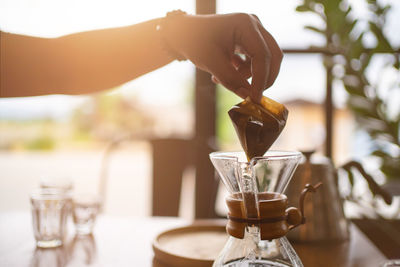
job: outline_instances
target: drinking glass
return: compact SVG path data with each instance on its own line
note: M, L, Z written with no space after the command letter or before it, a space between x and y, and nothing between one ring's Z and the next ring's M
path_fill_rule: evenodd
M29 266L34 267L50 267L48 266L57 267L63 267L67 266L68 259L68 255L66 250L64 246L60 246L62 247L48 248L43 248L37 247L34 252L33 257Z
M65 191L67 193L72 192L73 187L73 183L71 179L64 177L49 177L45 176L47 177L42 177L40 180L40 188L45 189L56 189Z
M75 195L73 198L73 209L72 207L73 220L75 225L76 233L79 235L84 235L91 234L94 226L97 215L99 213L101 206L101 197L98 195L84 194L86 195Z
M62 245L66 232L66 223L70 208L71 198L65 191L53 189L40 189L31 194L30 201L31 201L32 215L33 230L36 241L37 247L44 248L57 247Z

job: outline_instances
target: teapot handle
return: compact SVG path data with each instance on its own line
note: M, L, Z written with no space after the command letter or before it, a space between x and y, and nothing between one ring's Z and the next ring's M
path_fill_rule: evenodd
M299 201L299 209L292 207L286 209L287 217L287 221L289 225L289 230L291 230L295 228L300 225L305 223L306 219L304 215L304 206L305 196L310 192L314 193L322 184L321 182L320 182L315 185L308 184L307 183L301 193Z

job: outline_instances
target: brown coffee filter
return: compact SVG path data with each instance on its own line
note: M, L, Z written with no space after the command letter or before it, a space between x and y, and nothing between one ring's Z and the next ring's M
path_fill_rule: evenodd
M240 141L249 161L254 157L263 156L267 150L268 150L278 137L285 126L288 114L288 111L285 106L269 98L263 96L259 104L253 103L249 97L240 103L231 108L228 113L230 117Z

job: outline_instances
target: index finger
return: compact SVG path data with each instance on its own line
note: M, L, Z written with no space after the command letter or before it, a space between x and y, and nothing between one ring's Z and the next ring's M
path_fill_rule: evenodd
M252 100L258 103L261 99L262 93L267 84L269 74L270 70L271 52L268 46L258 28L257 22L254 18L249 16L251 18L250 25L245 23L240 24L239 29L240 29L237 41L240 46L244 49L246 53L251 59L251 69L252 75L251 92L251 96Z
M281 64L283 56L282 50L281 49L278 44L274 38L263 26L261 22L257 16L256 15L252 15L257 21L258 28L265 41L271 52L270 72L266 86L266 88L270 87L273 84L277 77Z

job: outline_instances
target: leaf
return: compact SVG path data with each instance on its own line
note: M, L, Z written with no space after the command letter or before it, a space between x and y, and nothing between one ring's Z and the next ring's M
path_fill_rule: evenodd
M381 51L394 52L389 42L385 36L384 37L383 31L376 23L369 21L369 25L371 30L374 34L378 41L377 45L374 50Z
M385 152L381 150L376 150L372 152L371 155L376 156L382 158L386 158L384 157L391 156Z
M313 26L305 26L304 28L318 33L323 34L325 35L325 31L324 29L320 29Z
M370 129L369 132L370 136L376 139L375 141L380 140L380 141L392 143L393 141L393 136L383 131L376 129Z
M386 158L383 162L382 166L381 167L381 171L386 175L388 179L399 179L400 177L400 158Z
M375 119L379 119L379 117L377 113L376 108L372 102L368 100L369 99L365 97L355 96L353 94L353 97L349 99L348 103L355 111L359 112L365 116L367 116Z
M358 37L357 39L350 43L350 49L347 54L350 59L355 58L355 59L359 59L362 53L365 49L362 41L364 34L365 33L361 33Z
M307 12L312 11L309 7L305 5L300 5L302 6L297 6L296 9L297 12Z
M352 188L354 187L354 176L351 170L352 169L348 169L348 171L346 168L347 175L348 173L348 178Z
M400 70L400 55L397 55L396 59L393 65L394 68L398 70Z
M371 60L373 55L372 52L368 54L364 53L363 53L361 58L362 66L360 70L361 73L365 73L365 71L367 68Z
M354 28L358 21L356 18L353 22L347 24L345 33L346 35L350 34L350 33Z
M388 11L390 10L391 6L392 5L388 4L387 5L383 7L379 6L377 6L375 13L379 16L385 16Z
M352 9L351 5L350 4L345 12L346 17L349 15Z
M337 12L339 10L342 12L339 8L340 2L343 0L323 0L322 2L326 11L325 12L326 14L330 14L332 12Z
M362 87L359 87L348 85L345 84L345 90L351 95L357 95L363 97L365 97L365 95L362 89Z
M395 133L394 135L397 141L396 142L399 147L400 145L400 121L398 118L394 123L393 128ZM400 118L400 113L399 116Z
M326 12L327 14L329 28L333 31L332 32L339 34L342 32L344 24L346 23L346 19L345 12L339 9L335 10L329 10Z

